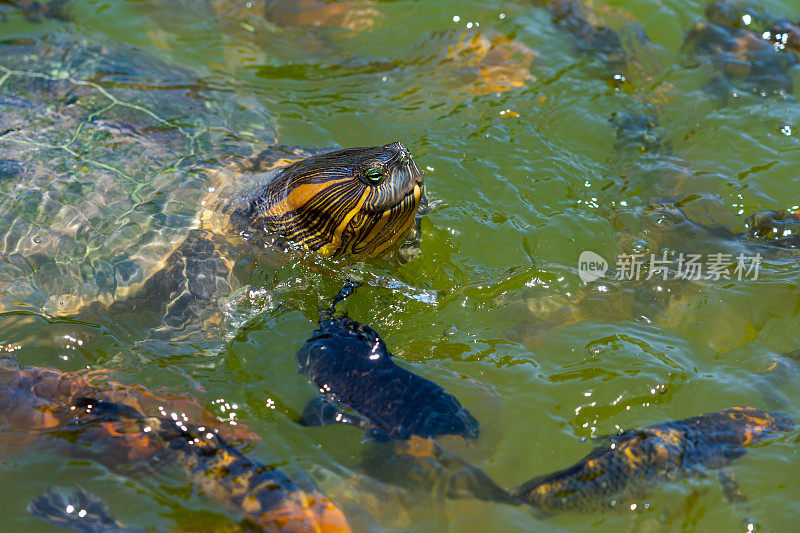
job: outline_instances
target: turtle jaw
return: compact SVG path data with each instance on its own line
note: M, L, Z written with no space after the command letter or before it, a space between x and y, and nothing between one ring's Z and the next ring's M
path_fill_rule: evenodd
M424 187L421 182L415 181L409 191L395 202L379 212L368 212L362 217L354 217L350 222L342 235L341 242L335 246L336 251L334 255L347 254L356 258L373 258L385 255L397 247L414 224L416 214L424 194Z
M402 242L405 236L414 224L417 212L424 196L424 178L422 173L408 150L399 141L386 146L400 151L399 167L396 172L400 177L399 181L406 185L404 195L398 195L396 201L386 204L379 210L367 210L368 221L359 228L353 227L352 231L351 244L345 244L342 249L349 249L354 256L361 257L378 257L384 255Z
M397 183L400 194L396 194L396 200L379 207L371 207L365 206L365 208L373 213L378 214L392 208L401 203L423 186L424 177L409 151L401 142L397 141L386 145L382 148L397 152L396 158L393 163L398 167L395 171L396 176L392 180L393 183Z

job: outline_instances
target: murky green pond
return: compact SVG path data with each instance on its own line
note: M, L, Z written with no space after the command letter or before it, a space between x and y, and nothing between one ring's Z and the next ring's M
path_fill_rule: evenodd
M380 1L361 7L349 28L267 22L258 12L260 2L89 1L66 3L67 22L0 6L0 53L12 44L45 42L68 58L72 47L131 45L131 70L156 62L175 67L167 88L160 79L142 80L140 89L171 98L202 89L206 108L179 117L186 131L215 130L227 150L241 141L267 146L275 133L281 145L317 148L377 145L402 140L424 171L430 210L422 220L421 253L404 264L375 260L362 263L307 257L297 261L255 261L245 267L252 291L240 291L227 303L226 344L158 357L137 344L154 325L143 317L53 318L44 312L9 311L0 316L0 344L21 346L14 352L23 364L73 370L86 367L112 369L116 380L195 396L224 423L247 428L245 451L293 475L310 477L345 512L355 531L680 530L796 531L800 505L800 462L797 432L760 443L731 466L749 503L728 504L714 473L659 486L622 511L541 516L528 507L447 498L437 486L397 486L390 464L378 472L363 466L374 445L355 427L304 427L295 422L316 388L296 370L294 355L316 325L317 313L350 276L364 283L345 305L351 317L376 328L405 367L444 386L482 423L479 440L450 448L507 488L570 465L592 450L588 438L739 405L784 411L800 418L799 372L788 363L773 371L776 356L800 348L800 278L795 255L763 253L757 275L736 276L736 257L758 253L733 236L745 231L745 217L762 209L799 209L800 70L790 64L768 84L724 53L705 55L683 42L687 31L703 18L704 3L678 0L593 2L590 20L618 31L628 58L616 66L567 23L555 23L552 8L528 2ZM89 460L67 458L47 448L3 450L0 460L0 511L3 531L51 531L51 527L25 512L28 501L53 486L80 486L103 497L123 523L161 530L195 531L236 526L236 518L201 497L176 472L137 474L135 467L112 471ZM729 254L733 263L718 280L615 281L620 254L666 253ZM7 218L42 198L8 185L13 173L5 168L1 214ZM604 279L587 284L579 278L578 257L587 250L606 258L612 269ZM191 216L204 183L174 183L173 210ZM763 2L762 9L776 17L798 17L798 5L783 0ZM625 116L657 119L657 126L628 130L628 143L616 133ZM113 211L97 215L111 230L129 221ZM56 175L41 188L57 194L65 176ZM124 158L135 180L137 153ZM90 180L97 163L89 161L83 177Z

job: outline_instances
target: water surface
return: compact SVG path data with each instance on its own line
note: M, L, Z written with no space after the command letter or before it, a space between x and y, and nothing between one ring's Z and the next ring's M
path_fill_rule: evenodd
M702 15L704 3L680 0L607 2L593 6L599 19L620 31L634 56L626 84L610 83L608 66L599 56L576 49L574 37L553 23L545 6L522 2L375 2L373 24L360 31L275 25L243 12L225 18L203 2L107 1L77 2L67 9L72 22L34 21L10 11L0 25L0 39L36 37L57 31L98 40L115 39L192 72L238 107L243 117L270 117L281 144L315 147L376 145L402 140L425 171L430 210L422 221L421 255L406 264L308 261L280 266L256 265L251 278L257 292L232 307L228 341L221 349L193 351L144 365L136 344L153 324L91 322L5 315L0 342L22 344L17 354L24 364L72 369L90 366L117 369L120 381L191 393L224 420L245 424L260 439L245 446L250 453L291 473L307 472L346 513L358 531L497 531L542 528L572 530L744 530L749 522L764 531L792 531L800 512L796 434L759 445L732 467L750 504L736 507L725 502L714 475L659 487L640 501L636 511L539 517L528 508L446 498L432 489L405 490L365 477L358 467L370 447L355 428L303 428L294 421L316 390L296 369L294 354L314 328L316 313L350 275L365 283L345 305L351 317L374 326L409 369L441 384L481 421L481 438L457 451L506 487L569 465L591 450L590 437L739 405L781 410L800 416L794 376L761 372L777 355L799 348L800 279L794 262L779 258L764 261L757 279L674 283L675 300L668 307L645 299L631 306L622 283L607 284L611 295L592 306L581 303L589 290L577 276L578 255L589 249L613 262L617 254L693 245L680 231L671 241L642 221L645 206L680 200L685 214L697 222L743 232L745 216L761 209L797 208L800 110L793 94L763 97L744 90L725 101L706 89L714 67L690 59L682 48L685 33ZM0 463L0 509L10 530L50 530L24 512L27 502L53 485L79 485L104 497L121 522L157 528L197 529L199 524L230 524L231 518L167 475L141 478L54 453L6 453ZM507 37L533 53L523 85L500 92L483 89L472 68L453 66L446 53L464 33ZM657 111L661 137L670 148L650 154L617 149L612 114ZM698 253L741 250L720 240L696 236ZM797 17L797 7L785 0L763 3L772 14ZM636 46L628 21L641 25L653 44ZM796 68L789 73L796 88L800 81Z

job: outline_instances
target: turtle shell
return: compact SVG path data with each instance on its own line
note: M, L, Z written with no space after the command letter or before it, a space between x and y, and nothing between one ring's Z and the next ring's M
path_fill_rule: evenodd
M89 302L98 301L106 305L137 290L198 224L198 212L211 189L206 170L232 154L252 154L254 144L275 142L269 115L258 106L246 106L230 92L214 88L199 75L160 61L131 47L76 38L62 32L42 37L0 42L0 311L23 309L57 315L74 313Z

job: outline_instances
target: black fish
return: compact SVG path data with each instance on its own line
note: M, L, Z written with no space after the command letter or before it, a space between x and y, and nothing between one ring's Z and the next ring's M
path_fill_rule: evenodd
M425 438L443 435L458 435L471 439L478 438L479 423L453 396L445 392L442 387L395 364L384 342L375 330L344 315L335 317L333 307L320 315L319 328L296 354L299 370L318 386L324 401L315 400L305 409L304 423L314 425L335 422L353 423L367 429L371 437L377 440L404 440L414 435ZM334 300L333 306L350 294L357 284L349 283ZM350 416L337 408L344 407L357 413Z

